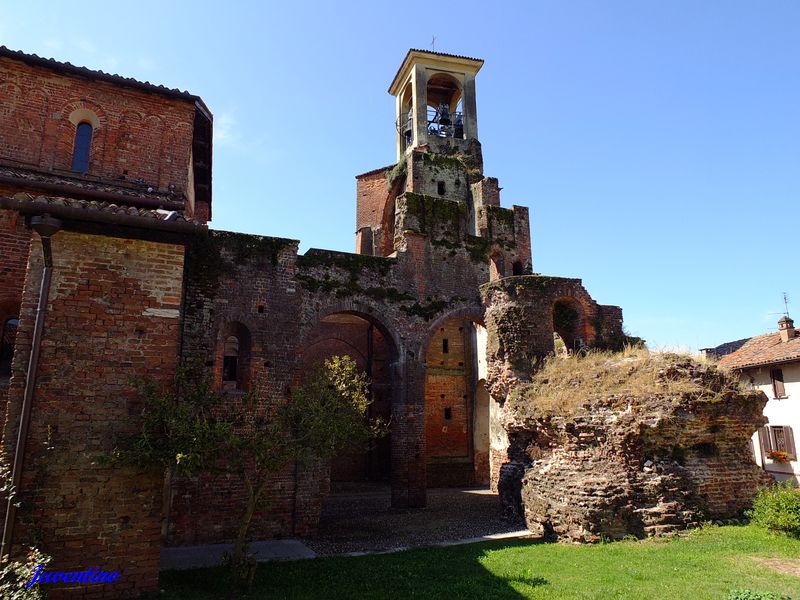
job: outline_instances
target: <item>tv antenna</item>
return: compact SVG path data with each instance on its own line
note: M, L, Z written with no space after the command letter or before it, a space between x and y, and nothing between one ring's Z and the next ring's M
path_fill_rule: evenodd
M788 299L788 294L785 292L783 292L783 299L785 308L785 312L784 313L787 318L789 317L788 305L789 297Z
M435 35L432 36L431 45L431 50L434 51L435 51L435 43L436 39Z

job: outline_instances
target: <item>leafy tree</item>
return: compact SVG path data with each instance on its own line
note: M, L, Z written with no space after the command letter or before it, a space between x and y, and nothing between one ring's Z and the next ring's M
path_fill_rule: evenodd
M214 391L207 375L197 368L179 369L172 389L160 392L153 383L143 383L138 386L145 401L141 431L116 440L112 459L117 462L139 465L159 465L171 474L227 473L240 478L246 492L234 549L229 561L233 576L237 583L249 589L255 572L255 562L248 554L248 535L254 514L263 498L272 477L293 461L329 460L342 449L356 447L385 432L386 424L378 420L367 420L366 413L370 402L366 376L348 356L335 356L311 369L287 404L261 399L258 386L246 394L234 396Z

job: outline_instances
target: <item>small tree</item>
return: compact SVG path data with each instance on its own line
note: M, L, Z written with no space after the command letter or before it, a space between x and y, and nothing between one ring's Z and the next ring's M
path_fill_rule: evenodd
M351 358L335 356L311 369L288 403L266 402L259 398L259 387L237 398L213 391L209 378L195 368L179 370L172 390L160 392L150 383L138 386L145 400L141 432L117 440L113 453L114 461L139 465L158 465L173 473L188 475L203 473L228 473L236 476L242 481L246 494L230 564L234 578L239 584L249 588L255 571L255 561L248 556L248 535L253 517L273 476L293 461L328 460L342 449L362 445L385 431L386 423L365 418L369 402L367 378Z

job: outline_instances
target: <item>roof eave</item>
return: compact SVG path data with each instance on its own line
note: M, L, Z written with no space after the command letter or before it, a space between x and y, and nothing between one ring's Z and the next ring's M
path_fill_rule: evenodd
M399 89L402 83L406 79L406 75L409 70L413 59L427 57L438 62L448 63L454 66L468 67L471 72L478 74L485 60L456 55L426 51L415 49L410 49L404 59L394 77L388 89L388 93L395 96L399 93Z

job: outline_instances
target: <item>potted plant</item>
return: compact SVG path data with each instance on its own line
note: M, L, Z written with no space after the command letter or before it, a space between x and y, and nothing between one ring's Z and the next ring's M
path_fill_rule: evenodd
M767 453L767 457L771 460L776 463L783 464L788 464L790 461L788 454L784 451L772 450Z

